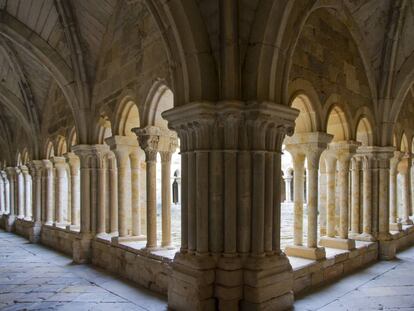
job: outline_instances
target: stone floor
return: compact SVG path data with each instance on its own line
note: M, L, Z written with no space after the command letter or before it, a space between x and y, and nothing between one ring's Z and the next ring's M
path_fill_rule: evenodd
M25 239L13 234L0 231L0 310L112 310L167 310L167 303L166 298L157 295L143 288L139 288L124 280L115 277L99 269L86 265L74 265L70 258L40 245L28 243ZM296 299L294 310L414 310L414 246L407 250L398 254L398 259L389 262L381 261L372 266L347 277L331 285L318 289L313 293Z
M124 280L115 277L103 271L87 265L73 265L71 258L37 244L31 244L26 240L16 235L0 231L0 310L68 310L72 311L89 310L167 310L167 299L142 288L138 288Z
M332 310L336 311L349 310L414 310L414 247L412 247L398 254L398 258L392 261L381 261L352 275L348 276L333 284L318 289L314 292L302 297L296 298L294 310L321 310L325 311Z

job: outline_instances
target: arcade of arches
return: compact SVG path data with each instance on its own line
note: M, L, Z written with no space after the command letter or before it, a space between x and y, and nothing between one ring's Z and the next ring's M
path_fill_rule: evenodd
M280 1L212 0L0 0L0 227L70 255L75 263L91 263L168 297L168 306L175 310L282 310L292 307L296 295L329 282L375 261L393 259L401 249L414 244L413 206L414 176L414 1L402 0L284 0Z

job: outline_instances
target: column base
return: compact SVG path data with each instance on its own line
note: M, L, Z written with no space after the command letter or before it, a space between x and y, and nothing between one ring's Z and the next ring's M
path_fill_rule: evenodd
M80 236L76 238L73 242L73 261L78 264L89 263L91 258L91 246L92 236L89 234L81 234Z
M41 233L41 228L42 226L40 222L36 223L37 222L34 222L32 228L30 229L29 236L29 241L32 243L37 243L40 241Z
M146 236L126 236L122 237L116 236L112 236L111 239L111 243L113 244L117 244L125 242L146 241ZM155 247L154 249L156 249Z
M315 260L320 260L325 258L326 257L326 253L324 248L322 247L310 248L311 247L293 245L291 246L287 246L285 250L285 254L289 256L297 257Z
M404 225L413 225L413 221L410 219L405 219L407 220L403 220L402 223Z
M66 230L71 231L80 231L80 225L66 225Z
M241 310L281 310L290 309L293 305L294 298L293 293L293 272L291 266L287 257L283 253L275 255L263 257L247 257L244 267L244 278L243 298L241 302Z
M380 259L385 260L391 260L395 258L397 246L397 241L393 240L380 240L379 243L379 255Z
M6 215L5 218L5 229L7 232L11 232L15 230L15 226L16 216L12 215Z
M372 235L367 233L363 233L358 235L353 239L360 241L371 242L372 242L376 241L375 237Z
M216 277L215 284L215 295L218 300L218 308L221 310L238 310L239 302L243 295L243 271L241 259L240 257L220 257L218 261L216 271L215 273Z
M325 247L338 249L349 250L355 249L355 240L351 239L344 239L337 237L321 237L319 244Z
M177 253L172 264L172 271L168 288L168 304L170 309L177 310L191 311L196 310L216 310L216 301L214 298L215 263L211 256L198 256L187 254Z
M390 223L389 226L390 231L399 231L399 232L403 230L402 225L402 223Z

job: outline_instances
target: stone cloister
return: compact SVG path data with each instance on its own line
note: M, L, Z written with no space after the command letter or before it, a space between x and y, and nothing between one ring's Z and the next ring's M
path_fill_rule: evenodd
M0 0L0 228L71 256L75 264L92 264L165 296L172 310L282 310L291 308L297 296L382 260L393 260L402 249L414 245L414 167L414 2L409 0L225 0L86 0Z

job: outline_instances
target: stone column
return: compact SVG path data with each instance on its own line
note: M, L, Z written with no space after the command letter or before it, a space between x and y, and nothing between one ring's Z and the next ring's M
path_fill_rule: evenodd
M182 310L213 310L218 306L222 309L232 309L241 308L246 310L273 309L287 309L293 304L292 283L292 269L287 259L280 249L280 163L281 145L287 131L291 133L298 111L273 103L258 103L228 102L212 103L204 102L180 106L162 114L169 122L169 127L177 131L186 160L182 162L183 168L183 204L188 204L181 209L187 213L188 225L187 235L188 247L175 255L168 295L170 308ZM196 220L194 229L192 220L194 214ZM209 254L214 253L216 260ZM185 182L185 171L188 177Z
M402 153L398 151L394 151L394 155L390 160L390 179L389 183L390 209L390 230L397 231L402 231L402 225L399 220L398 213L397 190L398 189L397 184L397 180L398 170L397 168L402 156Z
M293 256L302 257L310 259L319 259L324 258L325 254L324 248L318 248L317 243L318 207L318 174L320 155L332 138L332 136L324 133L313 132L315 133L299 133L285 139L285 147L293 156L295 193L295 246L288 246L285 251L288 255ZM308 167L307 172L307 202L308 222L307 243L306 247L302 246L303 207L304 163L306 157ZM296 206L296 202L300 202L299 206ZM296 235L299 232L299 240ZM298 175L298 180L295 179ZM296 198L300 199L297 201Z
M351 206L352 210L351 211L351 233L353 238L360 233L360 158L354 157L351 161Z
M9 213L6 218L6 224L5 222L6 231L10 232L14 230L14 226L16 218L17 202L17 183L16 168L14 167L8 167L6 168L7 178L9 182L8 184L9 202Z
M118 177L118 224L119 238L114 237L113 242L116 243L121 239L126 239L131 240L130 236L136 234L136 219L133 219L132 204L132 161L133 153L138 151L138 145L137 141L134 137L126 136L114 136L106 139L107 143L116 156ZM135 230L133 230L133 225L135 225Z
M32 213L33 226L29 236L29 240L33 243L37 243L40 239L41 226L42 220L41 216L42 212L42 176L43 162L40 160L32 160L29 167L31 176L32 184L31 188L32 192L32 207L31 205Z
M326 165L326 173L327 187L326 192L327 192L326 196L327 208L326 207L327 213L327 232L326 230L327 237L334 238L336 235L336 230L335 226L336 222L336 210L335 212L336 204L336 159L332 153L327 153L325 157Z
M285 202L289 203L293 201L291 199L292 197L291 192L291 188L292 176L286 176L285 178L284 176L285 184L285 191L286 195Z
M302 245L303 241L303 215L304 193L304 174L305 170L304 167L305 155L303 154L293 152L293 161L294 173L293 177L294 189L294 245Z
M68 202L67 198L68 192L67 176L66 174L67 170L65 158L63 157L54 157L52 160L55 168L54 173L55 171L55 214L54 225L57 226L66 225L64 222L64 216L63 212L67 209Z
M1 216L6 213L5 204L5 189L3 175L2 177L3 171L0 170L0 216Z
M110 235L114 237L119 235L118 226L118 174L116 158L115 154L112 151L108 156L109 175L110 183L110 190L111 188L110 195Z
M66 162L69 166L70 178L70 192L71 196L70 201L70 207L71 223L68 227L69 230L76 229L76 230L80 229L80 221L79 223L80 213L81 198L80 187L80 161L79 157L75 154L71 152L65 154Z
M25 195L24 204L24 212L25 220L31 221L32 219L32 179L30 173L29 175L29 170L27 166L22 166L21 169L23 175L24 183L24 197Z
M162 170L162 232L162 238L161 247L171 247L171 159L172 155L175 151L177 144L176 139L171 140L171 150L167 151L160 151L161 158Z
M3 179L4 185L4 195L5 213L7 215L11 214L10 213L11 208L10 207L10 186L9 181L7 175L5 171L2 171L1 174Z
M411 159L409 155L405 155L403 160L403 164L401 173L403 177L403 186L402 190L403 194L403 208L402 223L405 225L412 225L413 223L411 219L409 218L411 211L411 183L410 179L411 163Z
M45 198L44 202L45 210L45 224L48 225L52 225L54 221L54 211L55 207L54 200L55 191L54 182L54 178L53 165L51 161L46 159L44 160L43 161L43 172L45 179Z
M161 133L157 127L148 127L140 129L138 128L132 130L137 134L140 147L144 150L145 154L146 170L147 206L147 243L146 248L149 250L153 249L157 247L157 214L156 207L157 209L156 194L156 165L158 149L158 145Z
M103 164L102 160L104 156L109 150L108 146L104 145L77 145L72 147L73 152L79 157L80 161L81 200L80 234L73 243L73 260L77 263L84 263L90 261L91 251L91 241L94 235L92 218L96 216L96 210L98 199L98 193L97 189L98 183L97 181L95 185L92 181L96 181L97 170L102 167Z
M358 238L358 240L373 241L374 239L372 232L372 189L372 160L370 156L364 156L362 160L363 168L363 230L362 234Z
M393 157L394 147L382 147L378 149L376 157L378 165L379 176L378 181L378 194L379 192L378 201L378 231L377 238L379 241L379 255L381 259L389 260L395 258L397 244L390 234L389 229L389 219L390 215L389 210L389 202L390 160Z
M139 203L139 171L140 163L138 150L132 152L130 156L131 170L131 195L132 229L132 236L141 236L141 213Z
M24 214L25 202L24 183L24 179L22 171L20 167L16 167L17 187L17 208L17 218L22 219L26 216Z
M359 145L359 143L351 141L343 141L329 144L328 152L338 160L338 176L337 180L339 188L339 196L340 218L338 237L332 239L332 231L328 232L329 236L322 238L320 243L322 246L349 250L355 248L355 241L348 238L349 218L349 204L348 200L349 188L349 170L350 160ZM329 223L328 228L329 230ZM332 230L332 223L331 228Z

